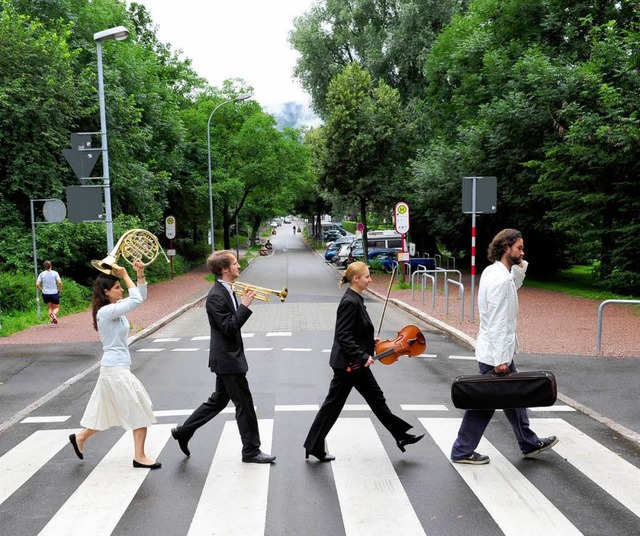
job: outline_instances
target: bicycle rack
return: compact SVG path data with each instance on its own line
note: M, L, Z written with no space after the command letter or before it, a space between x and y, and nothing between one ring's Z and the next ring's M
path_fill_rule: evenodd
M460 301L461 299L460 308L460 321L463 322L464 314L464 286L461 282L446 278L444 283L445 295L445 314L449 315L448 314L449 302L449 294L448 287L449 283L458 286L460 293Z
M610 300L605 300L599 305L597 317L597 353L600 353L601 349L602 322L603 318L603 311L605 306L611 304L640 304L640 300L622 300L612 299Z
M412 291L411 295L412 301L414 298L414 278L417 276L421 277L421 283L422 303L424 306L425 300L426 278L430 279L432 284L432 308L435 308L436 286L436 280L435 276L428 273L426 269L422 266L418 266L411 276L411 287Z

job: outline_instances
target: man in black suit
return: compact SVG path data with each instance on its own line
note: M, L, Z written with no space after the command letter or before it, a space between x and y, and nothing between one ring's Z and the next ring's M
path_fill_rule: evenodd
M216 281L209 293L205 304L210 326L210 342L209 367L216 375L216 390L182 425L172 429L171 434L178 442L180 448L187 457L191 454L187 444L197 429L213 418L232 401L236 407L236 418L242 442L242 461L249 463L272 463L276 458L261 451L258 424L252 397L246 377L248 367L241 335L241 328L253 312L249 308L255 295L252 291L245 292L239 305L231 285L239 276L240 266L234 253L227 250L213 252L207 260L207 266L216 277Z

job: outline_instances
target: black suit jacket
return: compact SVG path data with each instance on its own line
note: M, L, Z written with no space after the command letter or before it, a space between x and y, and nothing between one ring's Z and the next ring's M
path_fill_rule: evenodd
M236 311L231 295L220 281L216 280L208 295L206 302L206 309L210 326L210 345L209 364L211 371L217 374L237 374L246 373L248 369L241 333L241 328L253 312L250 309L239 303Z
M365 364L369 356L373 356L375 348L374 335L374 327L365 307L363 297L348 287L338 306L334 339L330 356L330 366L339 369L346 369L349 364L359 363Z

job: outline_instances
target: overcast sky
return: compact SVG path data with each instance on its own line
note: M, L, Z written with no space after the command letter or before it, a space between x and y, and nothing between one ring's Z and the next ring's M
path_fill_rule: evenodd
M158 37L162 42L171 44L174 50L181 49L185 57L191 58L193 69L213 86L220 87L223 81L230 78L242 78L255 89L254 98L272 114L278 111L283 103L293 101L308 106L310 99L291 74L298 55L288 44L288 35L293 26L293 19L309 10L314 0L234 0L230 1L208 0L138 0L141 4L145 5L158 29Z

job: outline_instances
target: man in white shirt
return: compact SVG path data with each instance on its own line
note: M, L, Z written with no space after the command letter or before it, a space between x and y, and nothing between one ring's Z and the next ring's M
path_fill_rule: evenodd
M513 357L518 349L516 330L517 326L518 302L517 291L523 283L528 263L524 259L524 248L522 234L514 229L504 229L495 236L488 248L488 259L494 262L483 271L479 284L478 301L480 324L476 347L476 357L481 374L504 374L517 372ZM453 462L476 465L489 463L489 457L478 453L475 450L495 410L467 410L465 414L450 456ZM555 436L540 439L530 428L526 408L504 409L504 414L510 422L522 453L527 458L533 457L557 444L558 440Z

